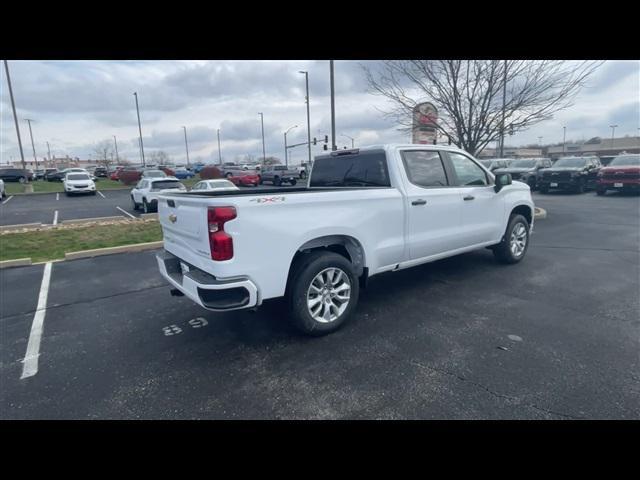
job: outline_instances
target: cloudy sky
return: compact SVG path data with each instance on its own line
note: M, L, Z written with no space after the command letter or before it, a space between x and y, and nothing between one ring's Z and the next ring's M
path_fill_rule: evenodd
M222 156L224 160L234 160L238 155L251 154L258 157L262 150L259 112L263 112L267 155L283 156L283 131L294 125L300 125L288 134L289 144L306 141L306 117L304 77L299 71L308 70L310 79L311 137L330 134L329 61L9 61L25 157L32 158L28 127L22 119L31 118L36 151L39 159L46 155L46 140L55 155L89 158L96 143L117 136L120 155L134 161L139 159L137 120L133 92L138 91L145 154L164 149L177 163L185 160L183 125L187 127L191 160L218 161L216 129L221 129ZM567 124L567 140L611 135L610 124L619 124L615 136L638 135L640 124L640 61L607 61L593 76L577 98L574 106L558 114L552 119L507 139L507 145L537 144L540 135L543 143L562 141L562 126ZM378 109L385 109L385 100L367 93L365 78L357 61L335 61L336 114L336 133L355 137L356 146L376 143L406 142L410 139L393 122L384 119ZM2 68L0 92L1 122L1 163L20 159L4 68ZM306 159L306 149L301 146L291 152L293 164ZM348 138L339 136L338 147L352 144ZM318 146L311 153L320 153L322 147Z

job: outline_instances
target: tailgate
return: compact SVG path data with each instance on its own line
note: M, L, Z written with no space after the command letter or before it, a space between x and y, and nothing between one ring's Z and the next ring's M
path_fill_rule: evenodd
M190 263L197 265L203 260L210 260L210 250L207 229L207 205L219 203L211 199L199 197L161 194L158 198L158 214L160 223L162 227L165 247L168 251Z

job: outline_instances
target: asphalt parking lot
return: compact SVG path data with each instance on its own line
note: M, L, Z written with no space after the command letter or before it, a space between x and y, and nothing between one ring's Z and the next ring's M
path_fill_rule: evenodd
M499 266L488 249L373 278L362 296L354 320L333 335L316 339L301 337L289 326L279 301L269 302L256 312L211 313L182 297L170 297L168 287L157 272L153 251L53 263L37 374L21 380L24 359L45 266L41 265L1 270L0 418L7 419L112 419L270 419L279 418L358 419L640 419L640 294L640 196L559 194L533 195L537 205L548 210L548 218L537 222L526 260L514 266Z
M14 225L36 223L52 224L55 222L60 223L65 220L71 220L115 216L132 217L139 217L142 212L133 210L129 189L100 191L95 195L76 195L68 197L63 193L40 194L30 195L16 195L6 199L0 206L0 225ZM273 185L266 185L255 187L241 187L242 189L251 188L258 191L265 188L273 188ZM290 186L282 185L286 188Z

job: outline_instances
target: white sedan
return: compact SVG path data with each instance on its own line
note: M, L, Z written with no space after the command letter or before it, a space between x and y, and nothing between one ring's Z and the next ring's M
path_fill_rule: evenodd
M192 187L191 191L198 191L202 192L211 191L235 191L240 189L230 181L225 179L210 179L208 180L204 180L197 183Z
M64 190L67 196L78 193L89 193L95 196L96 192L96 186L89 173L85 172L75 172L67 173L64 178L63 183Z

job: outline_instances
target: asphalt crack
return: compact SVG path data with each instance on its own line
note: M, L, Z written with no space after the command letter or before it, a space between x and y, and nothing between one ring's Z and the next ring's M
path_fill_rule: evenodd
M442 369L439 369L416 362L409 361L409 363L422 369L425 369L437 373L437 374L449 376L455 378L460 381L468 383L485 391L496 398L503 399L513 402L517 406L526 406L547 414L575 420L582 419L585 417L581 417L554 411L540 407L532 403L523 402L520 398L499 393L480 383L469 379L459 374Z

